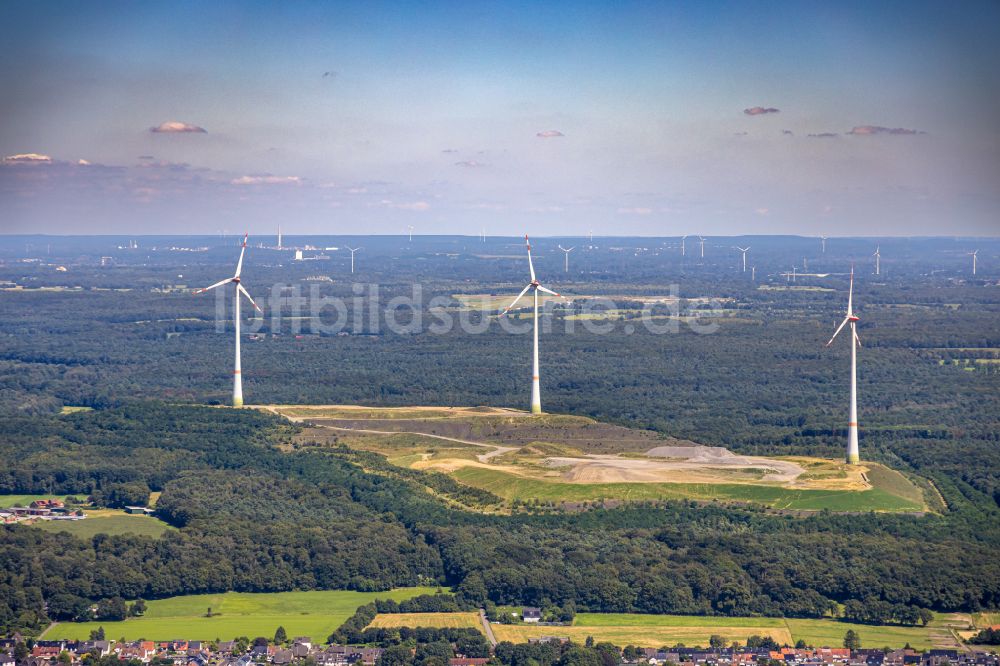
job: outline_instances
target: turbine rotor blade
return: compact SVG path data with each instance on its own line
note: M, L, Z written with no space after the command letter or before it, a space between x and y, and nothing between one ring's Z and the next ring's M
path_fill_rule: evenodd
M527 249L529 266L530 276L533 283L536 279L531 256L531 248L529 240L526 233L525 238Z
M529 283L520 293L500 314L500 316L503 316L514 307L519 300L525 295L532 286L533 285Z
M854 338L859 348L863 345L862 344L860 338L857 334L855 331Z
M262 312L264 311L257 305L248 292L241 283L237 284L238 291L244 295L250 302L257 311Z
M244 255L247 243L248 234L245 234L239 259L238 263L234 277L240 277L241 273Z
M838 327L833 335L826 345L826 346L830 346L834 340L840 332L849 321L850 319L849 317L845 317L845 318L842 322Z
M543 286L539 285L535 288L539 291L559 297L565 299L562 295L547 288Z
M851 274L850 277L849 296L847 312L849 318L853 313L852 306L853 294L853 290L854 268L852 264Z
M232 282L233 278L227 278L208 287L201 289L196 290L192 293L196 294L200 294Z

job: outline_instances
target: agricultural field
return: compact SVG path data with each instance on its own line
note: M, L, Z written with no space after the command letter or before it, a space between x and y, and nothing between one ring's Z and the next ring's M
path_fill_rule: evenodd
M407 627L456 628L469 628L482 629L480 617L478 612L443 612L439 613L429 612L427 613L398 613L378 614L368 626L372 628Z
M640 501L675 499L760 503L777 509L804 510L922 512L928 510L923 489L901 473L873 462L851 467L837 460L803 457L764 457L734 454L722 447L707 447L648 431L607 424L584 417L549 414L534 418L519 410L488 408L382 408L331 406L271 406L263 408L304 424L299 442L335 444L380 453L396 466L445 473L463 484L489 491L509 502L565 503L609 500Z
M272 637L278 626L284 626L289 636L309 636L317 640L324 640L362 605L377 599L393 599L400 601L424 594L435 594L436 588L416 587L369 593L350 591L316 591L265 593L232 593L204 595L188 595L147 602L148 610L144 616L119 622L58 623L43 634L45 639L86 639L92 631L103 625L108 638L167 640L181 637L191 640L226 640L241 636L252 638L259 636ZM208 608L213 617L207 617Z
M589 635L598 641L610 641L621 646L631 644L652 647L682 643L688 646L700 645L707 646L711 635L721 635L729 642L735 641L744 643L749 635L769 635L781 644L793 644L800 639L815 647L840 647L846 630L853 629L861 636L863 645L869 647L901 647L907 643L920 650L935 646L928 627L873 626L853 624L834 620L807 620L776 618L717 617L599 613L580 613L570 627L546 627L534 625L491 625L498 639L523 641L538 636L565 636L582 641Z
M39 521L33 524L33 527L55 533L66 532L78 538L89 539L100 533L111 535L131 534L135 535L157 537L176 528L152 516L125 514L119 510L85 510L87 517L82 520Z
M68 496L47 494L6 494L0 496L0 508L7 508L15 506L28 506L32 501L47 499L57 499L65 501ZM81 499L78 495L76 498Z

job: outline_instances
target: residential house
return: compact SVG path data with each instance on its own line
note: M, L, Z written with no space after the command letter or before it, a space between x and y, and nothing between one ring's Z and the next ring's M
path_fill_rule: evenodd
M489 660L489 658L475 658L458 657L449 659L449 666L484 666Z
M278 649L271 658L271 662L278 665L290 664L294 658L293 651L290 649Z
M15 661L14 657L12 653L4 652L0 652L0 666L15 666Z
M525 623L535 623L541 621L541 609L534 607L524 607L522 610L522 618Z
M383 652L382 648L362 648L359 653L360 655L360 660L367 665L374 665Z

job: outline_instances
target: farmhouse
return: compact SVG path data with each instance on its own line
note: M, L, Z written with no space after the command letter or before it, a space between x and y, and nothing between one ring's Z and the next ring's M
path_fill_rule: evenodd
M541 609L534 607L524 607L522 610L522 618L524 622L529 623L539 622L541 619Z

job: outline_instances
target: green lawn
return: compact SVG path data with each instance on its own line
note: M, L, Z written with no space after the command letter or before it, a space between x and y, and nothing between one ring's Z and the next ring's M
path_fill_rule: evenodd
M191 640L227 640L240 636L254 637L259 636L272 637L278 626L284 626L289 636L309 636L318 641L323 641L362 605L377 598L402 600L423 594L434 594L436 587L397 588L386 592L365 593L350 591L316 591L269 593L230 593L207 595L190 595L149 601L146 616L115 622L59 623L43 635L47 639L86 639L92 630L103 626L109 639L127 639L169 640L179 638ZM204 616L210 606L214 615L210 619Z
M802 639L813 646L841 647L846 630L852 629L860 636L862 647L871 648L891 647L898 648L908 643L915 649L921 650L933 647L928 627L875 626L854 624L832 620L788 619L786 620L794 640Z
M33 494L29 495L19 494L12 494L8 495L0 495L0 508L5 508L15 506L28 506L32 501L46 499L57 499L65 501L67 496L61 495L55 495L49 494L45 495ZM85 500L87 495L76 495L77 499Z
M89 516L83 520L73 521L39 521L32 526L53 533L65 532L82 539L89 539L100 533L111 535L132 534L136 535L158 537L167 531L176 529L160 520L151 516L122 514L103 516Z
M578 484L527 478L502 471L478 467L462 467L450 474L460 482L490 491L508 500L579 501L606 499L621 499L631 501L663 499L687 499L754 502L782 509L852 511L918 511L924 508L922 502L905 498L878 487L863 491L808 489L789 489L775 486L733 483L707 484L657 483L610 483ZM891 477L894 483L899 481Z

